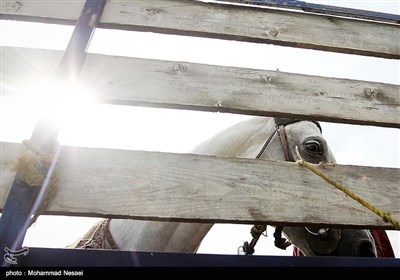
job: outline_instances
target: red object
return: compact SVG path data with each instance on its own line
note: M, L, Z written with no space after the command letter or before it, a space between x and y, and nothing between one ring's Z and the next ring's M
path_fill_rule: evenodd
M375 241L377 252L378 257L394 258L395 256L389 239L387 235L385 230L374 230L376 229L370 230L370 231Z
M391 245L390 241L387 235L385 230L380 230L372 229L370 231L375 241L377 253L377 256L381 258L395 258L394 252ZM293 256L304 256L300 249L295 246L293 248Z

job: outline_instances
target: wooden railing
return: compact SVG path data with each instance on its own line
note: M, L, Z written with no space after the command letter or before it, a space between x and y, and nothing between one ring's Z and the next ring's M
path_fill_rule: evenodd
M294 163L265 161L149 152L63 147L57 168L59 187L47 210L48 214L113 217L156 220L247 223L264 222L271 224L329 224L337 226L392 228L375 215L356 203L343 199L343 195L316 176ZM265 116L283 116L334 122L400 128L400 98L398 85L252 69L206 65L184 62L154 60L89 54L81 76L82 83L95 86L97 98L105 103L209 111L216 111ZM184 0L164 0L160 1L107 1L99 27L155 32L273 44L394 59L400 58L400 25L286 11L206 3ZM400 169L338 165L324 170L373 204L390 212L399 220L400 216ZM78 17L84 1L38 2L37 1L1 1L1 18L44 22L73 24ZM16 83L15 76L24 77L24 69L12 67L21 63L29 67L41 68L52 76L63 53L57 51L2 47L2 95L12 97L23 78ZM5 198L15 174L9 170L9 162L16 158L22 148L20 144L2 143L0 209L4 204ZM286 209L281 205L295 197L296 203ZM142 79L143 75L155 78L152 80ZM127 73L127 68L136 70ZM78 153L79 159L71 156ZM308 206L311 199L314 207ZM98 76L104 77L99 83Z

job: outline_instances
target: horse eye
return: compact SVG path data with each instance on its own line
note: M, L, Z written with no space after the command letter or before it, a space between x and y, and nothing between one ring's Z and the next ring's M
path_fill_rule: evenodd
M314 140L311 140L304 144L304 146L306 151L314 154L318 154L322 153L322 150L319 142Z

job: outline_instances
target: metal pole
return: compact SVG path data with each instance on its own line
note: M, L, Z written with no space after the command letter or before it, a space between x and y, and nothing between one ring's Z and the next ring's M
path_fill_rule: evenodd
M30 138L29 143L41 152L51 157L50 165L44 164L40 171L45 178L42 186L30 186L18 179L19 175L18 171L8 194L0 221L0 249L3 254L3 258L2 266L10 266L13 252L20 251L26 232L32 222L32 217L37 215L37 211L43 200L55 167L59 153L59 147L57 144L58 130L58 126L47 118L41 117L38 121ZM86 55L86 51L105 4L105 0L86 0L86 1L76 25L68 45L58 69L57 78L71 84L75 83L80 72Z

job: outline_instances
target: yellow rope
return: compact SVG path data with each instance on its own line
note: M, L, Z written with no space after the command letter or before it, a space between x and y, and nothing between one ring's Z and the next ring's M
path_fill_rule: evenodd
M329 177L310 165L309 163L303 160L299 153L297 145L296 148L296 153L299 159L295 162L307 168L315 174L322 178L329 183L346 194L350 197L358 202L382 218L384 222L388 222L392 224L395 229L400 229L400 222L393 217L390 212L384 211L373 205L369 203L351 191L339 183Z
M37 147L28 140L24 140L23 144L27 149L21 151L17 159L12 163L11 167L11 171L16 172L16 179L30 187L39 187L43 185L45 179L45 175L40 171L43 169L48 169L51 163L52 156L53 150L51 153L47 154L41 151L39 147ZM39 215L46 209L53 196L56 189L57 181L57 172L55 171L52 175L49 185L45 194L45 197L35 216L32 220L32 224L36 220Z
M31 148L28 150L21 150L20 154L19 154L17 159L12 163L11 170L15 172L18 180L23 182L29 186L42 186L45 177L40 170L42 165L47 168L50 164L50 157L42 152L38 148L34 149L29 141L24 140L23 144L28 148Z

